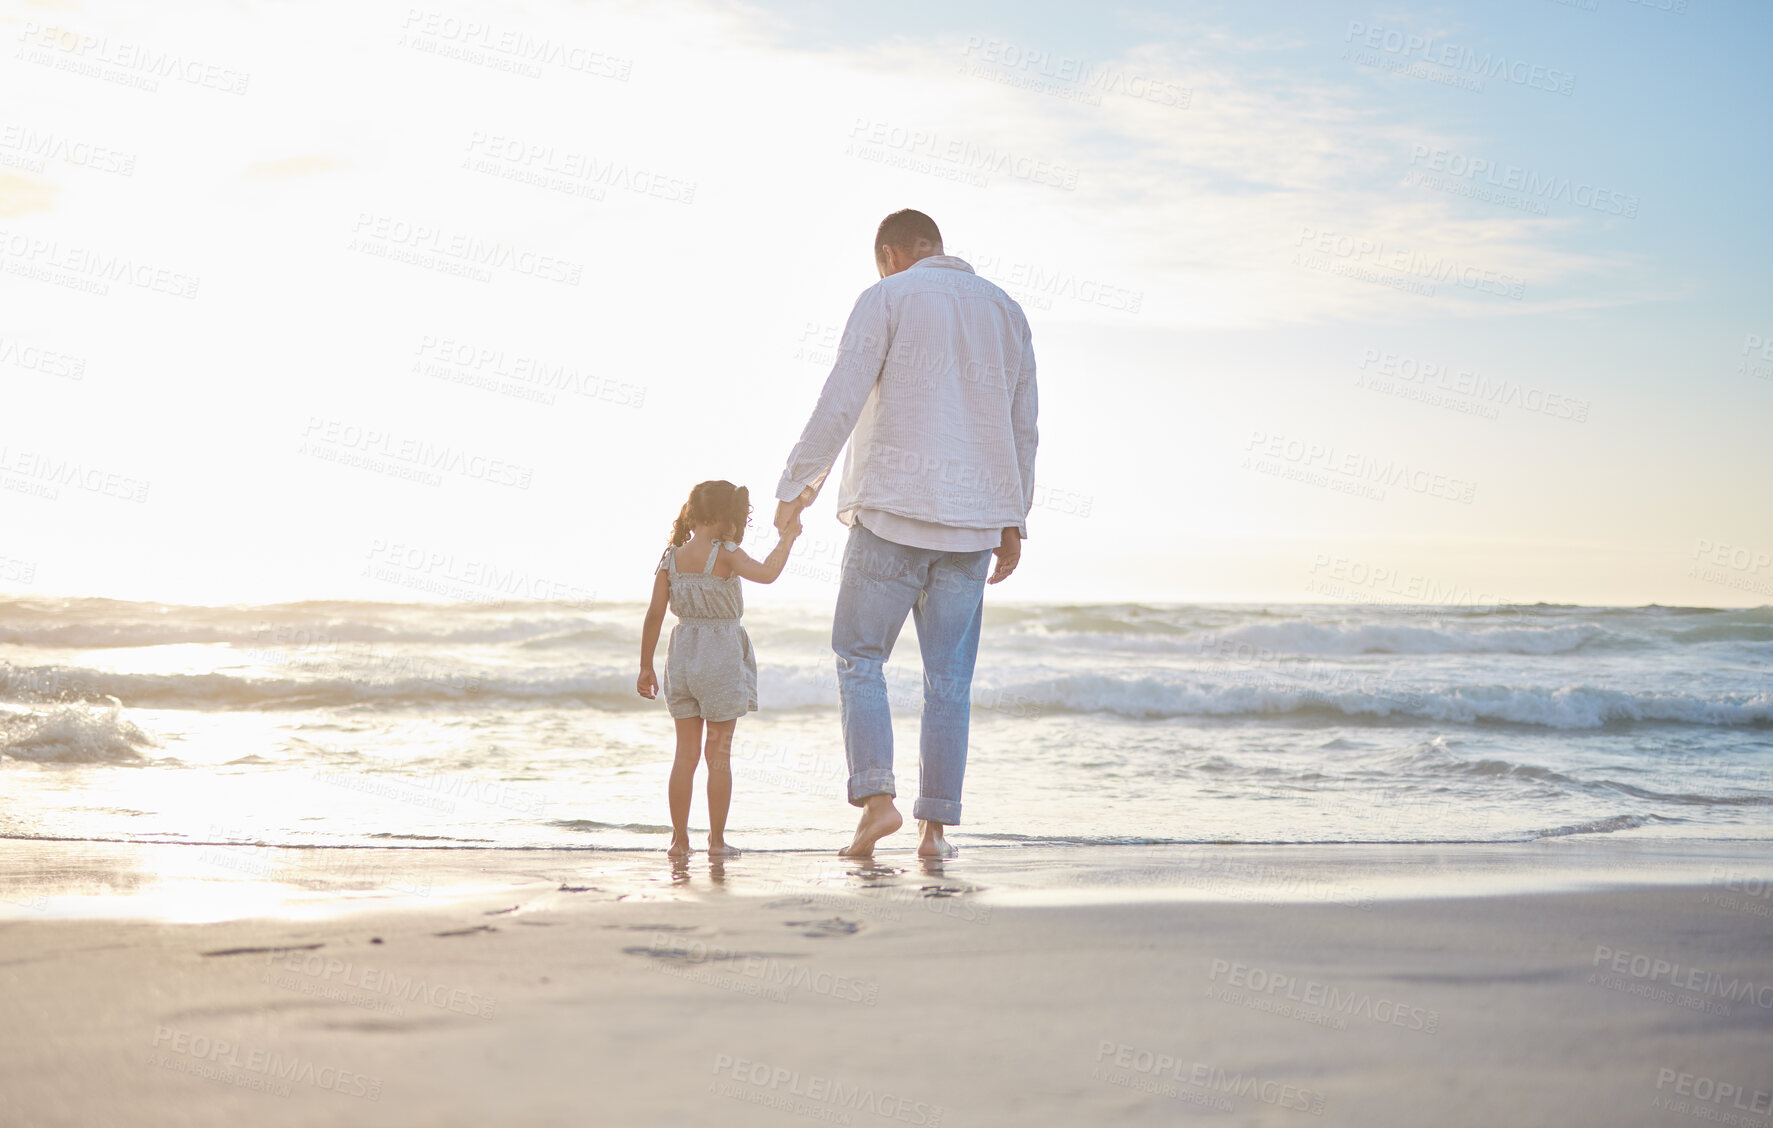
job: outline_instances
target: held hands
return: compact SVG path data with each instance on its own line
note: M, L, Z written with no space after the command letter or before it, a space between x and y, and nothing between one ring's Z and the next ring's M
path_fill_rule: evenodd
M658 691L658 682L655 672L652 668L648 667L642 669L637 680L637 690L640 695L650 700L656 699Z
M996 584L1009 577L1018 565L1021 551L1021 537L1018 529L1010 527L1002 530L1000 546L992 550L996 558L996 567L987 579L987 584Z
M779 526L779 535L781 540L791 540L798 537L803 531L798 509L794 509L789 515L786 524Z
M781 536L798 535L800 529L797 515L811 503L817 494L810 486L803 489L800 495L790 502L778 502L773 523ZM793 534L787 532L791 521L795 526Z

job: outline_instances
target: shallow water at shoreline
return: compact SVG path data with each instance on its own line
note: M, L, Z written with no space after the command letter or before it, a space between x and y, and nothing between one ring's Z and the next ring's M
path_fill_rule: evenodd
M963 841L1019 844L1497 842L1612 835L1757 839L1773 833L1773 609L988 604L974 704ZM0 814L0 837L283 845L654 848L663 838L671 730L662 708L633 694L638 605L314 603L198 609L97 600L0 600L0 775L12 800ZM741 848L818 849L849 827L826 608L770 608L746 619L760 657L762 710L741 721L735 739L732 832ZM920 679L911 632L888 668L904 807L915 791Z
M999 905L1094 905L1137 902L1328 904L1364 911L1383 901L1443 899L1651 886L1697 887L1746 914L1773 920L1773 842L1614 839L1444 846L1273 846L971 847L954 860L924 860L890 838L871 861L839 858L834 850L759 852L721 861L699 853L677 862L656 851L277 848L203 845L0 841L0 920L145 919L184 923L265 917L319 919L363 912L463 905L495 917L519 904L789 897L871 913L977 914Z

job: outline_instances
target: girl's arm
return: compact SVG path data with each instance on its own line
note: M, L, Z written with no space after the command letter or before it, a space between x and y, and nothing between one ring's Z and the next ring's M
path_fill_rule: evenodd
M734 551L730 564L734 574L757 583L770 584L778 578L785 566L794 542L803 530L797 514L785 530L777 544L768 556L761 562L750 557L741 550Z
M653 667L654 656L669 598L669 575L664 571L659 571L656 575L651 601L644 620L641 645L640 672L637 682L637 690L644 698L655 699L658 691L658 681Z

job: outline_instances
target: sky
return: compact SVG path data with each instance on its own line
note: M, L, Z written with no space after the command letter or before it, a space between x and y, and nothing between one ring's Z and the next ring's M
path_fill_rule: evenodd
M0 593L216 603L322 599L643 599L672 520L694 482L719 477L749 486L758 510L746 547L767 551L770 494L824 379L847 311L876 277L869 242L882 215L913 206L938 220L948 248L1023 303L1039 363L1041 450L1022 566L992 599L1754 605L1773 603L1773 226L1766 221L1773 9L1721 0L1506 0L1453 4L597 3L8 2L0 20ZM831 488L813 506L790 573L754 600L829 602L844 542Z

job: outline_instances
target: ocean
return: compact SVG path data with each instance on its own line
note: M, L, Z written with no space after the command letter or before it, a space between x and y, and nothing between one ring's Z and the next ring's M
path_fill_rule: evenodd
M965 818L953 836L963 847L1197 843L1504 843L1578 834L1731 839L1773 838L1773 609L999 603L989 596L974 699ZM315 602L197 608L94 599L0 599L0 603L0 836L28 839L352 847L664 849L672 725L663 705L635 694L641 604ZM836 849L850 832L827 607L769 607L746 615L760 666L760 710L737 724L730 840L742 850ZM889 669L903 810L915 793L920 676L914 630L908 623ZM699 779L692 827L706 827Z

